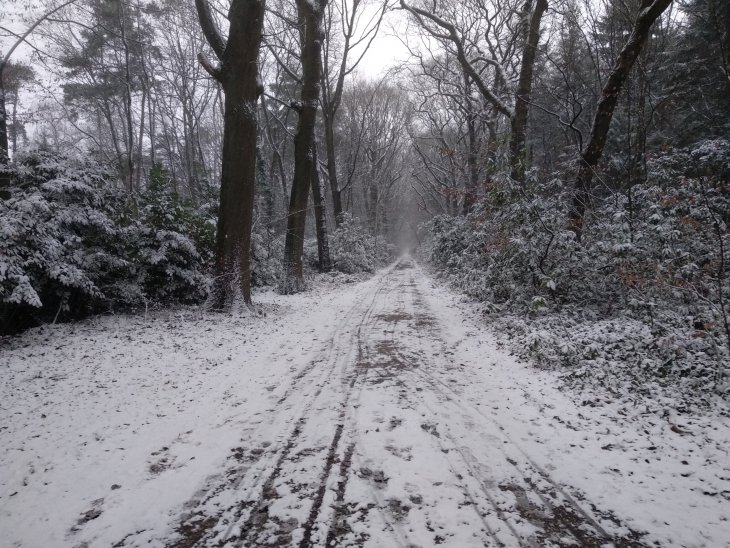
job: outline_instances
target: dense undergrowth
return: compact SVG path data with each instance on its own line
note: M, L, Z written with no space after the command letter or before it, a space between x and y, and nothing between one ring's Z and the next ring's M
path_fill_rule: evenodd
M354 274L364 272L372 272L392 260L395 255L395 247L389 243L381 236L376 237L369 233L366 229L358 220L348 213L343 213L339 227L333 232L330 244L330 248L333 268L337 271L349 274Z
M387 241L381 236L375 237L360 220L345 212L338 227L329 234L329 249L332 273L361 274L371 273L394 259L396 253L395 246ZM258 229L254 231L252 238L252 285L256 287L275 287L279 285L284 247L284 238L283 229L278 231ZM316 237L305 238L303 260L306 276L311 279L320 270Z
M209 262L213 230L209 217L178 196L172 189L170 177L158 166L151 172L146 190L133 194L125 193L116 183L115 174L93 161L34 151L10 165L11 185L9 199L0 201L0 326L1 332L13 332L38 323L78 318L100 311L174 302L201 302L207 295L206 266Z
M720 139L660 155L648 161L646 181L629 187L601 187L594 198L594 208L580 243L566 223L572 185L559 177L548 181L532 179L525 186L501 180L488 189L483 203L465 217L436 216L427 226L430 237L425 254L435 269L455 286L484 303L496 326L512 343L514 350L545 367L560 369L570 384L598 388L610 399L651 396L659 400L669 391L679 390L679 408L730 395L730 333L727 322L730 311L730 236L730 143Z
M13 333L41 323L78 319L93 313L134 309L141 307L204 303L208 296L214 251L216 201L197 206L177 195L175 181L160 164L151 170L142 190L130 193L124 190L116 173L92 160L36 151L19 158L8 167L11 183L8 200L0 200L0 333ZM331 236L332 261L334 269L346 273L371 272L393 255L393 247L372 236L352 217L347 216ZM284 234L257 226L252 237L252 280L254 286L276 286L280 276ZM316 240L307 246L310 271L316 269Z

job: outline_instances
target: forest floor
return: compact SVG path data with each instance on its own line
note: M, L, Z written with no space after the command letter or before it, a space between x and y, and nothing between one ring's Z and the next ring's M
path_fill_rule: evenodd
M495 341L472 306L428 277L407 257L364 282L321 275L307 293L285 298L266 291L255 295L263 316L210 314L191 309L125 316L105 316L74 324L43 327L6 340L0 346L0 524L3 546L128 546L348 546L387 547L578 546L730 546L730 421L719 414L685 416L681 424L653 414L617 413L609 406L588 407L559 385L554 374L520 362Z

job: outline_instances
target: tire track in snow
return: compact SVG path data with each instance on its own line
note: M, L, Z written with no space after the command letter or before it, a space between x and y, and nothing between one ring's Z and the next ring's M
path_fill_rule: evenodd
M444 454L455 483L459 485L464 496L469 500L471 509L476 513L477 517L482 524L487 537L486 541L492 540L499 548L507 545L499 538L496 530L488 521L483 513L479 511L479 496L464 480L464 476L468 475L477 481L481 492L485 496L501 522L506 525L513 537L520 546L524 545L521 537L514 528L483 481L468 464L463 454L460 453L464 465L460 471L457 465L449 455L451 448L447 447L437 436L431 435L429 440ZM393 329L390 333L390 346L403 368L404 373L415 380L415 385L419 384L418 372L423 372L423 367L411 358L403 353L396 339L396 328L400 320L395 320ZM439 415L421 399L417 403L411 400L414 410L420 404L426 405L432 419L436 419ZM409 288L415 288L416 284L412 272L408 284L402 284L398 287ZM401 292L399 311L403 314L405 310L405 298ZM413 297L416 290L408 291L414 310L417 306ZM412 339L409 332L402 338ZM453 445L458 449L458 444L449 438ZM412 320L414 315L409 315Z
M502 449L500 451L505 461L514 467L524 486L511 482L495 488L483 478L480 461L469 448L448 431L445 440L432 436L431 441L447 458L449 469L484 526L484 531L497 546L544 546L540 542L548 542L553 545L578 544L582 546L601 546L612 540L618 540L621 546L642 546L631 539L614 539L566 493L562 486L558 486L548 477L548 481L556 488L544 494L521 465ZM460 417L470 429L479 424L470 408L459 403L460 395L403 352L397 342L398 327L403 319L414 318L407 314L403 289L411 287L410 296L415 309L422 303L412 272L409 283L394 284L395 271L391 271L389 279L384 280L395 306L394 313L382 315L392 326L387 338L387 352L397 356L396 369L402 369L414 382L414 386L425 385L439 400L439 413L422 397L412 403L413 408L426 408L432 419L444 416L443 408L452 409L455 404ZM531 535L521 534L512 522L526 518L545 534L541 538ZM378 509L385 514L387 510L385 502L376 488L370 488ZM510 502L512 497L516 500L516 513L507 514L500 506ZM489 518L494 522L491 526L483 511L479 509L480 503L487 505L496 517ZM433 315L420 314L420 323L433 323ZM506 527L510 537L501 539L497 532ZM434 330L429 335L447 349ZM562 504L554 504L547 497L563 498ZM536 465L531 470L540 475L548 475ZM575 542L560 538L566 534L571 534ZM530 496L540 499L540 505L530 500ZM481 418L494 422L492 418L480 413ZM407 340L413 340L412 333L405 333ZM509 444L524 454L512 441L508 440ZM365 453L365 445L359 442L358 447ZM397 377L391 366L391 378ZM506 498L505 491L511 492L511 496ZM454 447L446 446L446 440ZM556 490L565 496L559 497Z
M359 423L360 397L366 385L368 375L373 371L372 354L369 344L374 325L371 323L366 333L359 332L359 350L358 363L362 370L362 377L358 393L357 404L351 407L348 414L348 419L351 429L350 433L352 441L348 448L350 461L356 456L367 459L367 445L363 441L358 429ZM336 546L338 541L342 539L341 529L351 529L346 519L354 516L344 511L346 489L352 468L352 461L346 467L346 476L341 472L332 519L329 524L325 546ZM399 548L406 548L413 545L409 543L406 532L397 520L392 517L388 511L388 505L375 486L368 485L368 492L372 502L372 508L376 510L385 525L385 533L389 532L390 540ZM343 458L343 463L348 457L347 453Z
M339 472L338 470L339 479L336 490L336 496L333 507L333 515L329 525L325 542L325 546L330 547L335 546L341 536L347 532L345 528L347 513L345 510L345 493L349 478L350 471L352 466L352 459L355 448L355 443L351 441L347 447L340 462Z
M394 380L394 386L401 388L399 395L403 393L405 386L399 376L392 371L392 356L390 352L393 344L383 345L383 338L371 342L369 339L383 332L389 335L389 343L393 342L397 328L401 321L409 316L405 313L406 303L402 284L394 284L392 278L394 271L409 269L409 264L402 261L389 273L389 278L383 281L387 291L388 301L394 303L394 308L376 317L377 322L369 324L367 344L363 346L367 352L368 373L376 373L380 375L371 381L378 386L385 386L381 383ZM379 532L387 534L391 543L386 546L396 546L403 548L418 546L412 542L413 533L401 520L402 518L394 514L394 510L391 504L394 499L386 499L382 492L382 487L372 482L366 482L368 495L373 502L372 506L376 511L383 523L383 527ZM353 411L354 432L356 444L356 453L367 465L372 459L368 449L369 443L364 441L357 427L360 419L360 410L356 407ZM379 321L385 321L392 329L382 330ZM382 539L371 539L376 542L375 546L385 546ZM462 488L466 497L476 504L473 498ZM329 539L326 546L335 545ZM482 516L477 513L477 519L483 520ZM453 473L454 480L459 474ZM370 524L372 529L374 524L371 519Z
M293 404L279 408L271 420L260 423L246 438L261 439L261 434L273 429L286 430L288 425L293 425L274 449L269 449L254 455L253 462L228 467L225 472L210 476L190 500L183 505L186 511L182 514L175 529L178 538L165 544L171 548L185 548L189 546L201 546L221 536L214 530L225 519L230 524L219 541L226 542L232 534L234 528L246 514L246 510L260 506L267 481L266 470L274 468L274 477L269 483L276 479L276 471L289 455L294 447L317 399L336 373L345 373L348 361L339 359L345 348L353 348L352 333L355 329L354 322L362 323L382 290L381 280L390 270L386 270L382 275L366 283L364 297L346 310L334 331L323 345L323 350L279 386L286 385L275 404L281 406L291 399L292 395L306 396ZM206 508L215 504L216 499L232 489L239 491L238 502L221 509ZM261 494L257 500L252 497L258 490Z
M335 546L339 540L340 529L347 514L344 509L345 492L351 471L353 455L356 447L357 425L356 414L367 376L371 372L368 341L373 328L373 314L376 302L386 288L382 282L392 271L393 266L382 278L370 306L366 311L358 326L355 339L357 343L357 358L354 364L350 364L352 368L351 376L338 417L338 425L329 452L325 469L321 475L316 497L304 527L304 534L298 548L306 548L323 545L314 543L313 536L318 532L320 538L324 538L324 546ZM327 509L332 515L326 524L316 527L323 509L325 494L330 487L331 473L338 456L342 432L346 433L347 443L346 448L339 458L340 463L333 504Z
M565 487L559 484L504 432L504 428L494 419L472 404L463 396L425 367L414 364L413 357L405 354L395 345L401 360L412 365L406 370L416 384L426 383L438 398L440 412L436 411L422 396L420 400L434 418L443 415L443 407L456 408L470 430L476 428L488 437L495 437L494 433L486 432L475 415L497 427L502 443L498 451L516 471L519 478L525 483L525 487L514 485L503 486L503 490L512 491L519 505L527 506L521 510L542 512L542 517L533 515L537 525L542 521L545 533L570 533L579 545L585 547L602 547L607 543L614 542L623 547L641 547L645 545L637 540L638 534L631 530L629 537L616 537L608 533L567 491ZM508 518L499 507L482 475L479 471L480 461L469 448L454 436L450 431L446 431L445 436L453 446L469 473L481 485L481 490L497 513L498 517L506 524L517 541L535 545L529 539L525 539L512 527ZM530 493L537 496L551 518L526 497ZM414 301L423 301L415 283L415 276L411 273ZM529 471L550 485L550 489L546 491L533 480ZM504 445L517 451L522 458L522 463L506 453ZM431 341L437 340L445 352L448 346L438 337L435 329L430 334ZM426 313L432 320L436 319L424 303ZM542 542L550 540L562 545L560 540L541 538ZM442 451L446 448L438 440L438 444ZM417 335L417 339L422 342L423 338ZM555 503L562 498L562 504ZM424 365L430 365L425 359Z
M297 420L297 425L288 438L284 450L279 453L274 468L264 481L260 496L253 503L249 500L241 512L233 518L221 541L237 543L244 546L258 544L245 544L254 536L253 543L257 542L256 535L265 531L272 521L268 513L268 509L272 501L271 495L275 483L282 475L284 466L296 449L301 445L300 439L309 421L313 418L312 411L315 403L322 394L325 388L331 387L336 389L338 383L333 382L333 375L339 366L344 393L335 392L334 398L342 398L337 406L339 410L337 424L323 468L314 502L307 521L304 526L304 538L299 545L303 548L310 545L308 538L312 536L316 520L319 514L334 460L334 455L338 452L345 416L353 390L359 375L359 369L353 358L355 347L359 348L356 354L360 354L360 339L363 326L369 321L378 298L383 291L382 278L387 275L387 271L381 277L372 295L367 295L365 301L370 303L362 309L361 302L352 308L353 313L349 315L349 319L359 318L355 329L350 322L342 324L328 346L326 362L330 365L325 379L320 385ZM241 526L239 522L244 519L245 510L251 507L250 513ZM241 529L238 535L232 534L235 528Z
M443 374L460 371L426 356L453 354L437 330L437 319L419 290L423 275L400 262L369 282L360 293L361 300L340 314L341 319L315 356L278 385L272 395L272 414L242 436L242 441L263 440L269 432L278 433L275 443L265 448L254 447L240 462L211 477L188 503L176 529L179 534L168 546L297 546L304 548L341 545L412 546L413 538L435 533L428 524L441 525L452 544L464 538L481 546L603 546L612 541L619 546L645 546L634 539L612 537L563 485L558 484L517 444L513 442L495 418L488 415L444 379ZM432 434L419 436L434 461L444 465L448 485L436 488L437 497L460 496L471 509L467 522L475 537L454 536L455 529L438 514L438 497L428 506L416 501L413 515L392 504L378 480L364 474L373 461L369 441L383 439L361 432L368 419L362 416L361 399L365 390L395 404L393 409L422 414L432 424L443 423L442 438ZM500 462L501 476L492 479L485 454ZM593 508L599 519L612 519ZM404 381L416 389L410 394ZM277 490L283 487L287 493L282 497ZM424 523L413 523L423 516Z

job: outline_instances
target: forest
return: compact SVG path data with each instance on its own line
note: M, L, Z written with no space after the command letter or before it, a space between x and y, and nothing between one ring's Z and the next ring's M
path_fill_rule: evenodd
M195 363L208 363L202 341L212 329L227 360L237 359L236 344L247 345L251 363L237 361L253 378L280 358L263 358L276 332L282 346L332 332L333 365L352 384L331 409L347 409L358 386L371 386L358 366L412 371L416 354L439 370L450 326L427 335L453 313L438 304L444 299L476 322L471 332L510 363L531 364L527 393L548 373L577 408L576 425L587 407L643 422L650 415L677 435L692 429L676 417L691 416L707 426L703 439L713 447L712 504L729 498L727 467L714 458L728 451L730 374L730 2L723 0L14 0L4 0L0 15L0 371L7 367L6 395L23 393L15 384L27 348L40 376L66 378L50 361L81 361L50 349L66 337L84 337L74 355L103 355L120 330L107 322L129 322L128 340L146 340L144 324ZM347 480L379 483L377 471L350 473L350 459L363 457L356 434L348 457L349 411L331 419L338 426L321 481L309 518L287 513L257 521L292 449L305 437L306 407L290 439L251 491L261 497L234 516L202 510L158 537L111 528L104 533L133 545L180 537L173 545L405 546L413 538L395 525L422 506L412 495L405 515L387 497L372 504L386 508L378 519L346 513L328 499L348 500ZM569 546L552 533L569 529L580 546L618 545L721 546L727 516L711 523L706 537L652 536L656 515L609 531L610 514L587 515L567 498L571 517L558 526L544 518L536 533L510 527L514 539L502 538L499 524L474 525L474 535L490 533L478 546ZM462 382L434 374L413 382L438 394L445 407L457 395L436 386ZM423 544L473 545L456 533L429 535ZM164 359L152 348L137 357L159 374ZM101 513L101 503L79 510L78 529ZM499 492L522 513L522 499L511 483ZM462 355L475 364L497 355L472 349ZM359 518L391 534L358 533ZM272 368L294 384L311 374ZM390 325L396 334L380 341L375 319ZM427 435L449 443L425 422L412 435ZM304 349L291 363L316 364ZM344 302L377 303L345 313ZM480 477L462 452L467 472L453 474ZM596 450L599 456L622 443L614 440ZM222 525L238 520L245 525L237 532ZM341 492L330 485L339 466ZM671 454L672 442L650 442ZM503 524L508 520L484 491ZM85 347L97 336L105 345Z
M582 350L604 337L585 328L649 331L646 352L662 356L647 369L661 377L724 385L723 363L730 350L730 273L728 241L730 150L730 13L721 0L615 2L543 1L394 2L369 0L316 2L136 2L79 0L59 3L10 3L17 15L4 24L0 140L2 159L0 318L4 332L110 310L202 302L215 309L228 309L239 300L251 305L251 286L276 286L283 295L305 289L305 272L368 272L405 249L416 250L437 273L481 302L543 359L582 361L603 350ZM390 32L408 55L374 74L359 70L374 40ZM550 329L555 314L566 317L583 340L565 341ZM604 326L594 322L616 318L638 322Z

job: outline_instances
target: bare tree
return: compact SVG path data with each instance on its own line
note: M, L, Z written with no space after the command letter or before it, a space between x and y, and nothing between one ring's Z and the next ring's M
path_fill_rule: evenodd
M339 227L343 208L337 161L337 143L335 135L336 120L341 103L346 78L354 72L360 64L379 30L388 6L388 0L381 0L380 8L365 22L361 22L363 10L367 7L367 2L360 0L341 0L330 4L325 16L325 41L323 49L322 97L321 97L325 138L327 174L332 197L335 221ZM340 45L334 36L338 30L342 35L342 42Z
M195 58L205 43L193 6L176 6L162 14L158 19L156 27L159 53L152 67L155 77L151 82L149 126L150 163L154 163L159 149L160 155L166 162L180 194L191 198L199 204L207 190L202 184L209 181L215 173L214 157L205 149L209 142L217 133L212 125L220 115L214 107L219 86L216 81L211 79Z
M220 204L216 241L215 274L211 303L215 309L229 308L240 294L246 304L251 304L251 284L250 255L256 172L257 117L256 112L258 98L262 90L258 77L258 60L263 28L265 0L233 0L228 13L229 26L228 37L224 39L218 28L207 0L196 0L196 7L203 32L213 52L220 62L220 66L214 66L201 54L199 58L203 66L222 86L225 94L224 113L224 128Z
M642 0L632 31L617 58L614 66L603 88L601 98L596 109L589 139L581 154L581 161L575 183L574 197L570 213L570 227L578 240L582 238L585 214L589 206L590 194L595 169L603 153L615 108L624 83L649 36L652 25L671 4L672 0Z
M284 252L282 280L280 286L280 292L284 294L295 293L304 290L303 265L303 252L305 229L309 194L313 184L318 184L315 143L315 127L320 94L322 63L321 52L323 37L322 23L328 0L296 0L298 20L301 30L301 97L299 102L294 105L299 117L294 146L294 174L291 191Z
M0 166L5 165L9 162L9 147L7 123L6 100L6 93L4 81L4 73L9 64L13 54L21 44L27 40L37 27L61 9L77 1L78 0L69 0L49 9L39 17L23 32L18 34L10 33L16 37L16 41L12 43L8 50L0 60ZM9 177L5 171L0 168L0 198L8 197L6 189L10 182Z
M512 177L521 181L524 176L524 148L532 83L532 76L540 34L540 24L548 5L547 0L538 0L533 8L531 0L526 1L520 11L514 6L490 6L484 1L471 2L463 9L468 12L473 7L473 13L453 12L452 17L462 16L467 18L462 25L466 30L462 31L458 26L436 11L436 5L429 9L414 6L400 0L401 7L411 13L421 27L432 38L443 44L456 56L466 77L472 81L487 104L509 121L511 126L510 161ZM516 76L517 84L512 84L510 74L515 58L521 58L521 63ZM485 75L486 69L492 69L491 80ZM522 46L522 56L515 53ZM495 19L498 15L502 18L499 22Z
M440 209L456 213L459 205L463 214L468 213L477 201L480 194L480 182L495 160L483 153L495 150L497 139L493 132L492 113L486 109L470 78L464 74L455 58L449 55L440 54L425 56L420 52L412 50L410 55L419 62L408 71L412 99L412 109L417 123L412 125L410 133L412 144L423 169L414 172L416 183L422 187L422 196L430 195Z
M411 111L406 104L406 96L402 91L382 81L376 84L362 83L356 86L350 99L355 104L351 106L362 120L362 135L359 140L362 151L360 158L360 176L359 186L363 195L363 205L371 232L375 235L387 233L390 222L387 215L391 212L388 204L395 196L398 184L403 179L404 167L400 161L404 154L404 142L407 137L406 129L410 124Z

